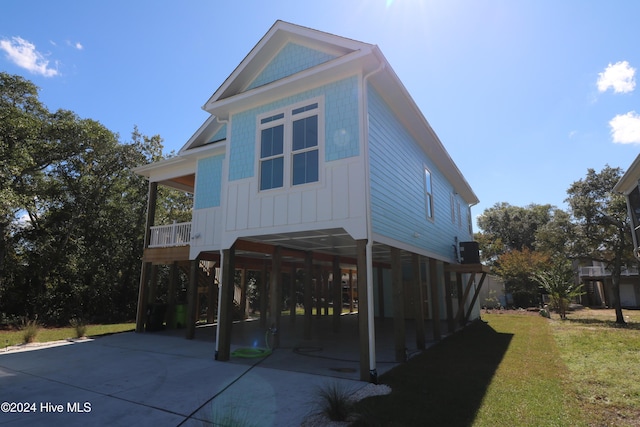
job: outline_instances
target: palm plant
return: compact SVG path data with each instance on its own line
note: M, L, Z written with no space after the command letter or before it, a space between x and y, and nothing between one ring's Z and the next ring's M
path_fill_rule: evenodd
M532 277L550 296L552 308L556 310L559 314L561 319L566 319L566 313L571 299L583 294L582 289L582 284L576 284L575 282L573 270L569 262L565 260L553 262L548 269L535 272Z

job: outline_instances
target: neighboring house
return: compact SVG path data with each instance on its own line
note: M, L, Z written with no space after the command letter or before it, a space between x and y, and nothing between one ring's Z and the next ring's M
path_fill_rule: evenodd
M640 182L640 156L639 154L629 168L615 186L613 191L625 195L627 201L628 213L631 223L634 252L635 258L640 262L640 190L639 186ZM621 276L620 293L621 304L623 307L636 308L640 308L640 277L637 264L629 267Z
M579 267L578 275L580 280L584 285L583 290L584 294L581 298L582 305L593 307L613 307L613 297L611 273L602 262L593 261L591 266L583 266ZM622 308L636 308L640 307L640 277L637 265L635 265L631 266L623 267L620 278L620 300Z
M442 336L440 320L446 320L447 332L479 315L477 296L487 270L467 248L467 263L460 263L459 243L473 240L471 208L479 200L377 46L278 21L202 107L211 115L174 157L135 169L150 179L149 217L138 306L137 331L143 331L147 304L155 298L156 287L147 285L155 264L177 265L189 261L191 278L188 293L187 338L193 337L198 301L198 286L212 301L218 291L218 329L215 358L228 361L230 354L234 270L269 270L269 300L278 304L261 303L263 323L279 327L284 287L282 275L304 270L305 336L310 335L313 283L318 282L316 301L341 301L351 290L343 291L348 277L353 278L357 302L362 380L376 376L374 317L392 317L402 332L405 319L415 320L420 332L428 319L436 340ZM192 222L185 224L155 225L153 214L158 183L195 194ZM202 279L199 261L214 263L219 272L220 289L210 277ZM397 360L404 359L404 344L396 344ZM418 332L417 346L424 349L424 333ZM342 286L329 286L334 277L342 277ZM396 331L396 343L404 343L404 333ZM336 331L341 320L338 311L333 321Z

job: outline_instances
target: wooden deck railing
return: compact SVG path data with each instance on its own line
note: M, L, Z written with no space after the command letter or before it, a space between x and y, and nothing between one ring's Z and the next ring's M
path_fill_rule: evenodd
M152 248L165 247L184 246L189 245L191 232L191 222L179 223L175 222L171 225L155 226L150 227L150 240L149 247Z

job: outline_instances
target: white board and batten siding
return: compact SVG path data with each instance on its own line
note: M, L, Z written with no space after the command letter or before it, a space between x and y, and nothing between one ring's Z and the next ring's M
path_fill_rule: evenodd
M225 209L226 217L222 247L229 247L237 238L259 235L336 228L344 228L353 238L366 238L366 225L365 216L366 208L364 190L364 170L361 157L353 157L346 159L324 163L320 182L290 188L265 191L258 191L258 181L257 177L229 182L227 186Z

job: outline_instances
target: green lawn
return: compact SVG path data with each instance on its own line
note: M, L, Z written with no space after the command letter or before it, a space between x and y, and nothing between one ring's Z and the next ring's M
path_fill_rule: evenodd
M476 322L453 336L381 377L380 382L390 385L393 391L390 395L370 398L363 401L360 406L384 426L565 426L637 426L640 418L640 340L638 324L632 317L628 328L617 328L607 321L589 319L588 313L583 313L586 318L563 321L527 314L484 314L482 322Z
M73 327L57 328L44 328L40 327L38 331L34 342L45 342L62 340L76 337L75 329ZM122 323L120 324L92 325L87 325L86 336L90 337L135 330L135 323ZM3 348L7 346L11 346L21 344L24 342L23 332L18 330L9 330L11 331L2 330L0 333L0 347Z
M615 316L612 310L586 310L570 313L567 321L552 320L551 326L561 351L562 360L569 370L571 382L579 402L589 415L590 425L635 426L640 425L640 311L624 310L625 319L628 323L626 327L620 327L614 324Z

